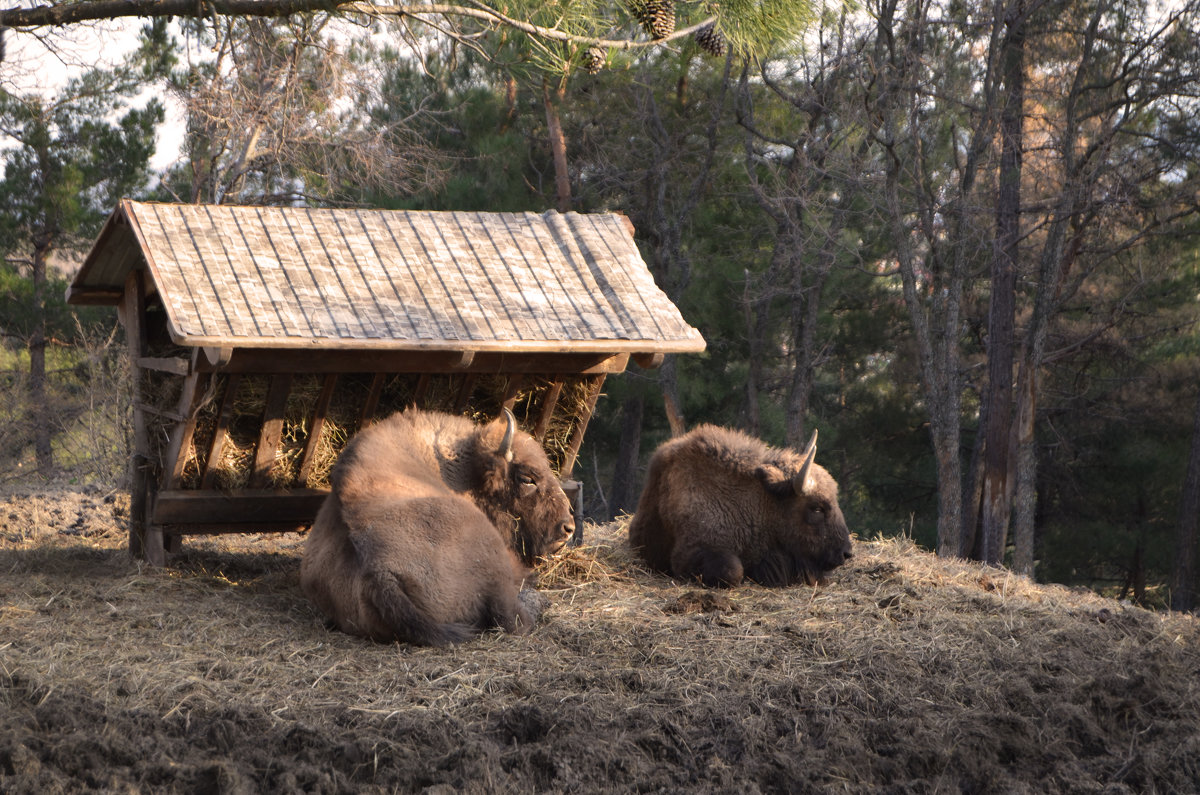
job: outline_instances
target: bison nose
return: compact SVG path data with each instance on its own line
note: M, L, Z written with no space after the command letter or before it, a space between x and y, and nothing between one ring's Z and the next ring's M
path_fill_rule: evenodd
M571 535L575 529L575 523L573 518L568 518L559 523L559 529L560 535L565 536Z
M844 559L847 560L851 559L853 556L853 552L851 548L847 547L844 551Z

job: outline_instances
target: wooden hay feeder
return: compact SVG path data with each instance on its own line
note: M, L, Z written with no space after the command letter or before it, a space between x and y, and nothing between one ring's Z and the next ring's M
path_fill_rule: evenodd
M570 477L585 430L607 374L623 372L630 358L643 367L657 366L665 353L702 351L705 343L657 286L635 247L631 225L619 214L424 212L158 204L123 200L109 219L68 290L69 303L115 305L127 333L133 378L135 448L131 463L130 552L160 565L183 535L304 529L310 525L328 488L328 473L346 440L367 422L412 405L492 419L506 405L543 445L569 491L580 488Z

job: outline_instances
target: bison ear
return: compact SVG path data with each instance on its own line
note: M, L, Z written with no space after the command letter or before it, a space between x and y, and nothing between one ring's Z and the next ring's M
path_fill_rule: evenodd
M781 469L771 464L762 464L756 468L755 475L768 493L778 497L790 496L794 493L792 481Z

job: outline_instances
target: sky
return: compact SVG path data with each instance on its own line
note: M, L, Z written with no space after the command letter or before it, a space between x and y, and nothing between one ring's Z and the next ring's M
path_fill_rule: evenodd
M0 63L0 86L13 93L22 94L36 91L51 96L70 79L93 67L109 67L118 63L136 47L137 34L143 22L137 18L104 23L72 26L69 30L60 29L53 34L53 52L39 38L25 34L5 33L4 61ZM151 167L160 172L177 159L183 139L184 120L181 106L161 91L146 91L133 102L143 104L157 92L167 109L167 120L159 129L155 156Z

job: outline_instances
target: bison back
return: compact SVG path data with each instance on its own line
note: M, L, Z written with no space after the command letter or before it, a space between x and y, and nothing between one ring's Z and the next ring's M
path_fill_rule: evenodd
M525 572L495 527L468 499L455 495L409 498L383 497L346 504L331 494L311 532L302 567L302 588L342 631L383 641L398 640L424 645L444 645L460 641L494 626L515 632L528 630L533 620L517 598Z

